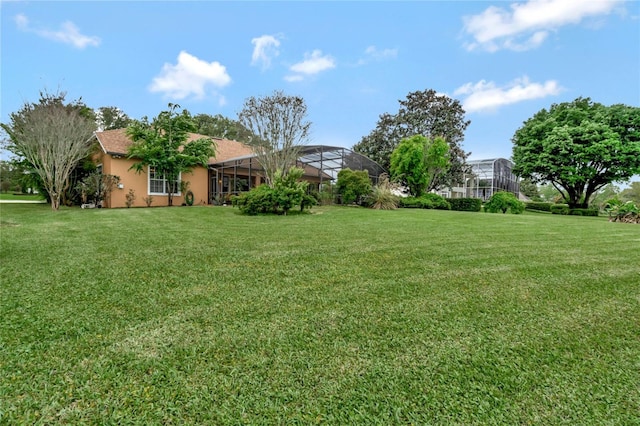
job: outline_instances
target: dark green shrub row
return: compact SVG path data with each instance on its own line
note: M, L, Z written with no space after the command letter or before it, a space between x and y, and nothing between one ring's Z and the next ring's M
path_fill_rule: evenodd
M551 207L554 203L546 202L525 202L525 208L526 210L535 211L542 211L549 212L551 211Z
M598 217L599 213L598 209L594 208L576 208L570 209L567 204L554 204L550 207L550 211L554 214L570 215L583 216L591 216Z
M432 193L428 193L418 197L408 197L400 198L399 206L405 208L411 208L434 209L447 210L451 209L450 203L441 196L437 194Z
M569 206L566 204L554 204L550 206L550 210L552 214L557 214L568 215L569 213Z
M447 198L446 201L450 204L451 210L460 211L465 211L480 212L482 209L482 200L478 198Z
M569 213L570 215L585 216L591 216L596 217L600 214L599 213L598 209L590 208L573 208L575 209L570 209Z

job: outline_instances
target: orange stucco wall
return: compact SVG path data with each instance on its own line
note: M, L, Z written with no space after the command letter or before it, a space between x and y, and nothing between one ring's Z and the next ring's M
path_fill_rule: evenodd
M135 199L132 207L147 207L144 198L150 196L148 192L148 179L147 172L137 173L133 170L129 170L135 161L124 158L112 158L112 156L105 154L101 154L96 159L96 164L102 164L103 168L103 173L119 176L122 188L118 187L114 188L109 198L105 203L105 207L117 208L126 207L126 196L131 188L134 191ZM197 167L190 173L182 173L182 181L189 181L189 189L194 193L194 205L208 204L208 170L203 167ZM153 199L151 206L168 206L168 197L165 195L152 195ZM173 197L173 206L180 206L184 201L184 194Z

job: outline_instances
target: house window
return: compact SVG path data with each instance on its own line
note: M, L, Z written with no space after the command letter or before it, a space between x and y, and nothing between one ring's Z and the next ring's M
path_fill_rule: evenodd
M170 186L172 186L173 195L180 195L179 186L180 178L181 176L179 175L177 180L172 183L167 181L164 176L158 173L154 167L149 167L148 174L148 190L149 194L156 195L167 195L169 192Z

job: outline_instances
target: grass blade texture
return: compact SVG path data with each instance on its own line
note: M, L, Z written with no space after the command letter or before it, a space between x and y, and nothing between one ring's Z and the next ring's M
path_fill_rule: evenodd
M538 214L508 215L412 209L378 211L355 208L321 207L306 215L246 217L229 207L193 207L80 210L76 208L53 213L47 205L1 205L0 362L0 424L367 424L638 424L640 405L640 227L596 218Z

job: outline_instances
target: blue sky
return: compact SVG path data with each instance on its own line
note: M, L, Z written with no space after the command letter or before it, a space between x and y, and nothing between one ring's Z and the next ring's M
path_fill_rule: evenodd
M116 106L133 118L154 117L172 101L194 113L220 114L235 119L246 97L267 95L276 90L304 97L307 103L313 143L351 147L374 128L380 113L397 113L399 101L415 90L435 89L461 101L471 122L463 145L473 159L511 156L511 137L524 121L541 109L582 96L608 105L618 103L640 106L640 2L631 1L561 0L533 0L517 2L491 1L333 2L119 2L1 1L1 121L7 123L9 114L18 110L25 101L37 101L40 90L67 92L67 100L81 98L89 107Z

